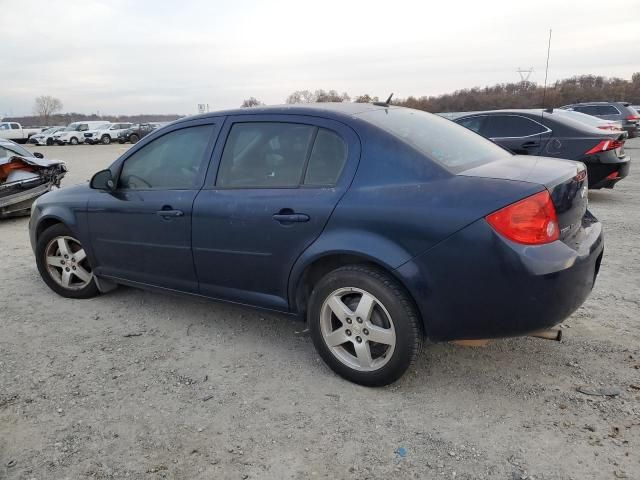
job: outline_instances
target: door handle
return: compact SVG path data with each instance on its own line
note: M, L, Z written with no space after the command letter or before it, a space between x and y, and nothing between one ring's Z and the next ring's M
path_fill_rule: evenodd
M273 215L273 219L281 223L297 223L308 222L310 219L309 215L298 213L279 213Z
M184 215L184 212L180 210L167 209L163 209L158 211L157 210L156 214L162 217L168 218L169 217L180 217Z
M526 141L528 142L524 142L521 146L524 148L530 148L539 146L539 143L534 141Z

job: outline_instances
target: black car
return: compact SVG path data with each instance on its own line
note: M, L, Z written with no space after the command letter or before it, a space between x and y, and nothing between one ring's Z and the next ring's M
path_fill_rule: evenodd
M137 124L128 129L123 131L118 134L118 142L122 144L128 142L133 144L138 142L142 138L158 128L158 124L146 123L144 124Z
M561 107L562 109L571 110L586 114L606 120L615 121L620 122L621 126L628 134L630 139L637 137L640 129L640 115L636 109L628 102L592 102L590 103L581 103L568 105Z
M524 110L500 110L468 113L452 120L492 140L496 143L519 155L535 155L581 161L587 166L590 189L611 188L628 174L630 162L624 151L625 134L605 131L578 121L562 110L522 109Z

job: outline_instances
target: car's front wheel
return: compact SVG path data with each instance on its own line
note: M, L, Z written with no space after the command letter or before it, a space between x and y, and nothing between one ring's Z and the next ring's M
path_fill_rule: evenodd
M63 297L72 298L91 298L99 293L85 250L79 240L74 237L67 227L61 224L56 224L46 229L37 240L36 251L36 261L39 272L44 282L54 291Z
M423 336L419 317L413 302L399 283L383 271L364 265L340 267L324 276L314 288L309 300L308 319L311 335L317 351L330 368L348 380L367 386L380 386L389 384L400 378L414 361L421 347Z
M103 135L101 140L103 145L109 145L111 142L111 137L108 135Z
M129 140L130 138L130 142L133 144L137 143L139 139L138 135L134 134L131 134Z
M76 137L72 137L71 139L70 137L69 143L72 145L78 145L79 143L78 139Z

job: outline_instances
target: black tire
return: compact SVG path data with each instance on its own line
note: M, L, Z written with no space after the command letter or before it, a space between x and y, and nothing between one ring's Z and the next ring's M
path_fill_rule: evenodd
M366 386L383 386L394 382L400 378L412 364L422 347L423 336L421 320L414 303L405 290L396 280L380 269L363 265L352 265L339 268L325 275L314 287L309 299L307 317L310 333L316 349L322 358L333 371L348 380ZM384 363L381 367L370 371L362 371L351 367L337 357L328 346L322 331L321 317L326 300L344 288L352 288L361 290L372 295L386 311L392 320L392 326L395 330L395 345L389 359L382 355ZM360 338L350 336L349 341L344 343L346 352L350 340ZM368 349L379 347L375 343ZM362 329L362 324L357 327Z
M111 137L108 135L103 135L101 139L101 143L105 145L109 145L111 142Z
M69 144L72 145L78 145L79 143L78 139L75 137L71 137L69 141Z
M118 141L119 144L124 144L125 142L125 140L121 138L119 138Z
M49 270L46 258L47 256L47 249L52 241L59 237L74 237L71 232L64 224L56 224L43 231L37 240L36 247L36 261L38 270L43 280L54 292L66 298L85 299L93 297L100 294L93 276L87 285L80 289L65 288L55 280ZM90 270L91 269L86 258L80 263L83 265Z
M138 135L134 134L131 134L133 135L130 135L129 139L132 144L134 144L139 141L139 139Z
M46 145L49 146L53 146L54 144L54 142L52 138L48 138L46 141Z

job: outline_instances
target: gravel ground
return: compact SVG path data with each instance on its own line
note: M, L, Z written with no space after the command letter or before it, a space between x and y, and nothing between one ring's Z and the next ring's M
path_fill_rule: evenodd
M413 368L401 381L387 388L367 389L339 379L322 363L298 320L243 308L123 288L91 300L75 301L55 296L39 278L28 240L26 218L0 222L2 306L0 313L0 479L153 478L205 479L212 478L358 478L557 479L640 479L640 208L640 170L633 168L630 176L611 191L590 192L590 207L605 225L606 245L600 276L588 301L565 323L562 343L530 338L498 340L481 349L441 344L427 345ZM64 186L84 181L123 152L123 145L35 148L49 157L67 160L70 170ZM591 396L576 391L578 387L607 388L614 396ZM629 155L640 157L640 138L627 143Z

